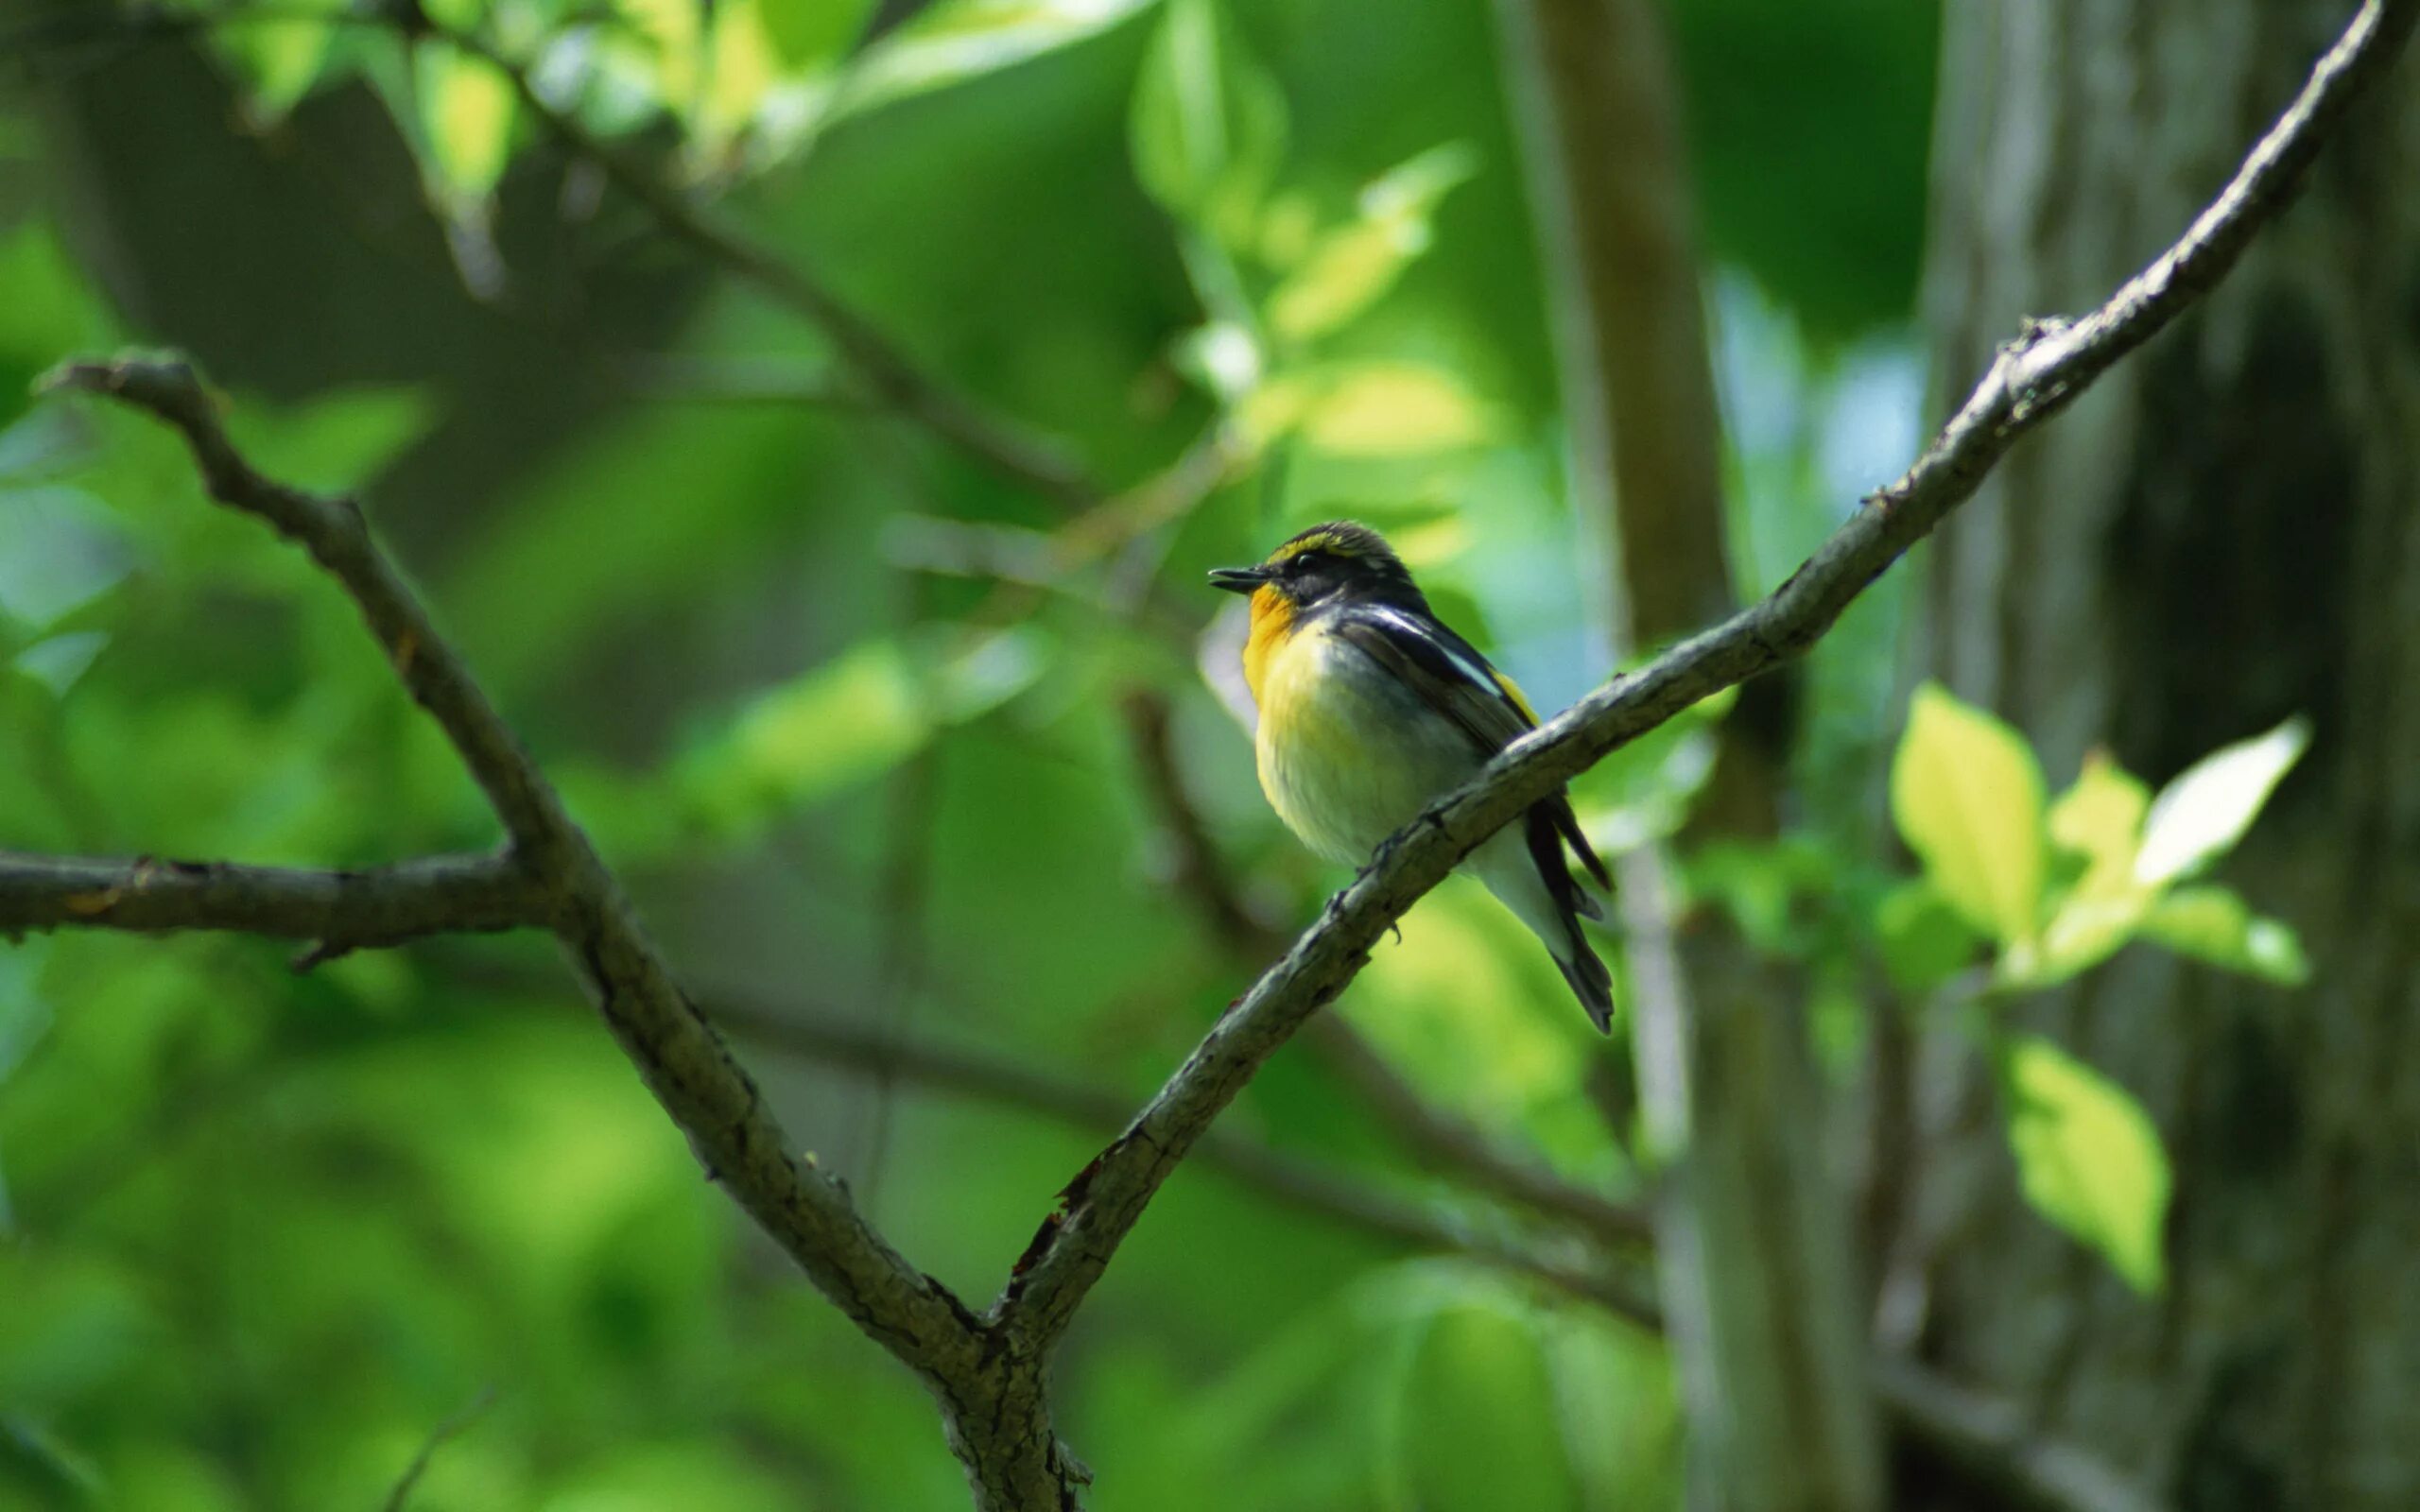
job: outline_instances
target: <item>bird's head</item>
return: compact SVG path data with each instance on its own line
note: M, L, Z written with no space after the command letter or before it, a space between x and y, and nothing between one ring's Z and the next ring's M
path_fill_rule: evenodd
M1301 610L1343 596L1416 602L1420 594L1400 559L1376 531L1357 523L1340 521L1315 525L1284 541L1260 565L1215 570L1208 575L1212 585L1232 592L1254 595L1257 601Z

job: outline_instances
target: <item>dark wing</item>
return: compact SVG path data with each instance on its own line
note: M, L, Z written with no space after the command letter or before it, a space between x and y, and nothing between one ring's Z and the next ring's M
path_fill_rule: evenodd
M1433 617L1387 605L1354 605L1340 610L1333 632L1371 656L1468 735L1478 755L1489 759L1538 722L1517 685L1498 671L1475 647ZM1559 793L1532 808L1531 847L1549 879L1564 874L1553 838L1558 833L1600 885L1612 889L1610 874L1582 832L1567 798ZM1593 901L1581 894L1576 907L1592 917L1599 916Z

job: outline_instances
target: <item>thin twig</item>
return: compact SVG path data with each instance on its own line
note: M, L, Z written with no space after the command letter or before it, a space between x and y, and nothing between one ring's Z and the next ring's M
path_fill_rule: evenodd
M1661 1327L1657 1310L1642 1289L1616 1275L1558 1260L1495 1228L1454 1224L1423 1205L1392 1196L1361 1174L1327 1171L1241 1136L1215 1129L1196 1150L1196 1160L1303 1212L1422 1250L1465 1255L1534 1279L1651 1330ZM1021 1109L1075 1127L1114 1133L1131 1114L1131 1099L996 1057L892 1036L827 1012L765 1007L732 994L717 994L707 1009L715 1022L737 1037L801 1058Z
M495 1396L494 1387L487 1386L480 1389L471 1400L435 1427L391 1488L384 1505L384 1512L404 1512L410 1496L441 1447L469 1428L493 1406Z

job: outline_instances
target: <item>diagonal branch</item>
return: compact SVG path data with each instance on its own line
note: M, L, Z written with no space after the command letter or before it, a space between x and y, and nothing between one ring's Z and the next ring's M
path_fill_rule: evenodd
M1576 1225L1611 1246L1638 1245L1651 1237L1645 1213L1497 1144L1479 1129L1428 1100L1346 1021L1334 1017L1313 1021L1310 1040L1327 1065L1407 1149L1433 1169L1457 1174L1479 1189ZM1167 700L1156 692L1135 692L1124 700L1129 737L1146 794L1167 830L1174 856L1172 884L1222 945L1237 956L1258 959L1284 949L1286 938L1261 920L1246 903L1221 861L1178 770Z
M101 395L146 411L183 435L214 501L261 519L303 548L353 599L402 683L441 727L510 835L512 860L537 893L535 913L557 936L579 968L613 1034L708 1170L843 1312L948 1399L977 1392L979 1342L963 1307L945 1289L907 1263L861 1218L838 1182L789 1154L790 1143L744 1071L678 987L614 879L547 782L372 539L357 505L289 489L261 475L232 447L208 392L188 365L131 359L115 363L74 363L50 375L49 386Z
M1360 1173L1329 1171L1248 1138L1213 1129L1195 1152L1195 1160L1303 1212L1421 1250L1464 1255L1534 1280L1651 1330L1661 1325L1654 1299L1616 1274L1562 1261L1496 1229L1458 1224L1421 1203L1393 1195ZM715 994L708 1010L717 1023L740 1039L819 1063L866 1073L887 1072L908 1082L1023 1110L1080 1128L1115 1132L1125 1125L1132 1107L1126 1097L979 1053L887 1036L827 1012L782 1011Z
M140 857L125 861L38 857L0 851L0 932L76 926L145 933L197 929L324 942L328 949L377 948L440 933L489 932L545 926L551 914L545 893L530 874L506 856L441 856L363 870L315 870Z
M1772 595L1597 691L1501 754L1479 777L1435 805L1382 847L1372 864L1226 1015L1128 1129L1066 1188L1064 1216L1048 1223L992 1312L1028 1351L1045 1352L1060 1336L1167 1176L1268 1057L1353 978L1386 928L1493 832L1602 757L1707 696L1804 653L1868 585L1974 491L2013 445L2214 286L2262 227L2283 209L2327 135L2352 103L2393 61L2420 12L2420 0L2367 0L2342 37L2319 62L2302 93L2183 238L2082 322L2037 322L2002 350L1962 407L1906 474L1875 495Z

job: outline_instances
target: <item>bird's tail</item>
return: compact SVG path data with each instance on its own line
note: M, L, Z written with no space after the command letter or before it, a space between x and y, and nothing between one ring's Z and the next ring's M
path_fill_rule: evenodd
M1614 1005L1611 972L1582 936L1575 919L1565 919L1566 943L1560 952L1549 942L1548 952L1599 1034L1611 1035Z
M1580 929L1580 917L1600 918L1601 910L1570 874L1554 815L1542 803L1518 825L1510 826L1473 854L1471 870L1540 938L1598 1031L1610 1035L1614 1004L1611 973Z

